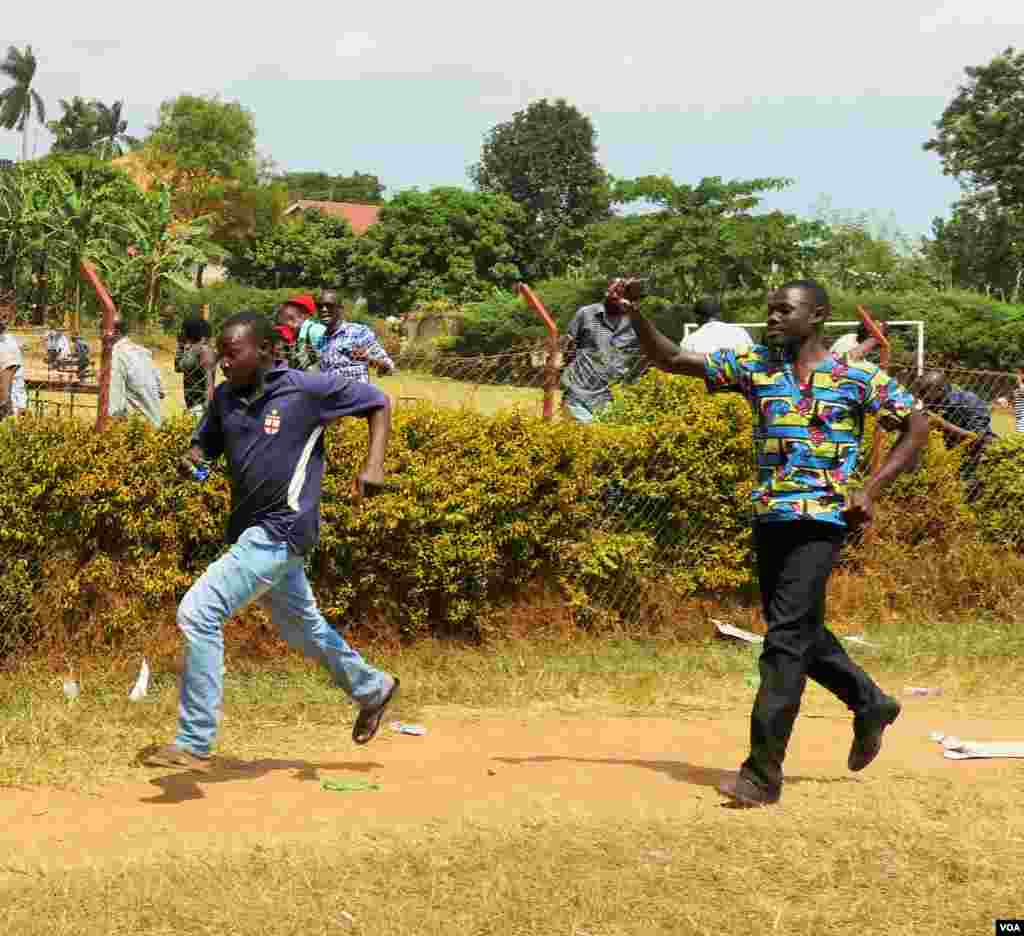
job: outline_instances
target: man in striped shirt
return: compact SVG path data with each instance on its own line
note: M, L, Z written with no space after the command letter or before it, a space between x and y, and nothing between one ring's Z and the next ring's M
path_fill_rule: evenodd
M394 372L396 366L369 326L361 323L343 321L343 310L336 291L328 290L322 294L320 309L326 321L327 329L319 349L320 372L334 374L363 383L369 383L369 365L373 364L379 371L389 374Z

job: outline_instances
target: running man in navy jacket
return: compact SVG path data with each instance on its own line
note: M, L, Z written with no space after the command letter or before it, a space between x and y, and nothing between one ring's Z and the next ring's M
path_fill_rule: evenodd
M277 628L291 646L323 664L360 709L352 732L355 743L366 744L376 735L385 709L397 692L399 680L368 665L322 617L304 570L304 560L318 540L324 459L324 430L330 422L350 415L365 418L369 426L369 454L357 481L360 495L371 494L383 484L383 465L390 428L389 398L373 386L330 375L292 370L275 360L273 323L256 313L242 312L226 320L219 342L219 359L225 376L193 438L193 446L183 462L186 469L224 455L232 478L232 507L228 530L229 551L208 568L181 601L176 619L187 641L176 740L146 757L151 765L202 769L208 765L217 730L223 693L223 626L226 620L254 600L268 609Z

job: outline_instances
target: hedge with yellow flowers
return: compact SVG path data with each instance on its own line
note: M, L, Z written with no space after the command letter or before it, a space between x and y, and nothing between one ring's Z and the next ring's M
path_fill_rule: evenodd
M750 412L739 397L709 397L697 381L651 374L619 394L602 423L583 427L512 412L494 417L424 406L398 409L388 457L389 491L359 505L350 496L352 478L366 452L366 424L350 419L329 430L321 542L309 561L310 576L326 617L337 626L375 622L408 638L432 633L486 638L508 602L537 581L555 589L579 621L631 620L646 588L683 600L694 595L726 596L751 584L749 509L752 474ZM172 624L175 604L204 567L221 552L230 496L222 466L202 485L180 478L176 463L188 443L190 424L179 420L156 432L139 421L120 423L99 436L85 422L29 419L0 424L0 652L59 643L87 650L138 645L161 623ZM957 456L934 442L921 470L895 483L870 546L872 555L941 548L978 533L978 523L960 497ZM851 569L871 560L854 548L848 559Z

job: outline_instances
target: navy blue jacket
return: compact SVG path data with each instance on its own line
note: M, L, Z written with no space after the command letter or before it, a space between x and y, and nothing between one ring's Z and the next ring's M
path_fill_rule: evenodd
M262 526L275 541L286 542L293 553L306 554L318 542L324 458L323 432L327 423L345 416L364 416L386 405L386 397L378 388L334 375L299 371L277 366L266 372L262 384L245 395L224 382L218 386L193 439L210 461L225 454L232 482L232 507L227 536L231 544L249 527Z

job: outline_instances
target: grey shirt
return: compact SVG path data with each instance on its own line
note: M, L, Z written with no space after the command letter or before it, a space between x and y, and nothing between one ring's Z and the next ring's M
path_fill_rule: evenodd
M570 323L567 334L575 343L575 357L563 372L561 383L564 397L584 404L589 407L601 407L612 400L610 385L634 379L645 369L638 338L627 315L609 316L602 302L581 308Z
M113 347L109 408L108 413L113 417L122 417L137 414L143 416L158 429L162 424L162 401L165 395L159 371L155 365L150 351L122 337Z

